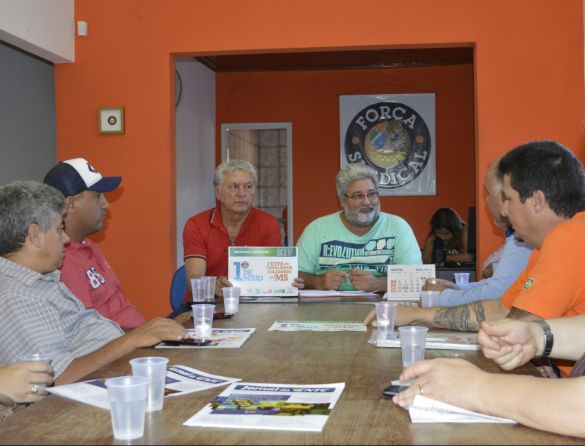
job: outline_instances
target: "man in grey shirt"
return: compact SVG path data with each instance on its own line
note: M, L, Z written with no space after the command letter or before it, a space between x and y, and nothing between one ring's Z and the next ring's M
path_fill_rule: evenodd
M32 181L18 181L0 188L0 364L11 364L19 355L37 353L52 357L57 385L73 382L139 347L152 346L163 340L179 340L185 336L185 329L173 320L159 318L152 320L125 335L116 323L99 315L92 309L86 310L81 302L60 281L59 267L64 256L64 246L69 240L63 229L64 197L60 192L50 186Z

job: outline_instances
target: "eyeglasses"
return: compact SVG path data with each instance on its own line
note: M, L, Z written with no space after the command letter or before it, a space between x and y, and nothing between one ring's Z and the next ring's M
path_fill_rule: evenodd
M369 201L377 201L379 197L379 192L375 191L371 191L366 194L360 193L356 193L350 196L344 193L344 197L357 201L364 201L366 197Z
M236 183L232 183L227 186L228 191L232 193L234 193L237 191L241 189L245 192L250 192L254 190L255 186L253 183L246 183L240 184Z

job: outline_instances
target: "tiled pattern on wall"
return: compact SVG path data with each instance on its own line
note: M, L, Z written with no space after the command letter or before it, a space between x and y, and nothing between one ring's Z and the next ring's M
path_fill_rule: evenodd
M287 164L286 129L274 129L244 130L230 129L229 134L228 146L230 159L241 159L249 161L256 167L258 175L258 185L255 200L255 207L269 213L279 220L284 233L286 226L286 221L283 217L283 212L287 204Z

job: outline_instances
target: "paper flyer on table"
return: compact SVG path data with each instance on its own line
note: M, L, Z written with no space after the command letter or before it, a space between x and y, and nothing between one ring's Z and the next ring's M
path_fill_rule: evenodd
M427 333L425 349L463 350L480 350L480 346L478 342L477 332L440 331L431 331ZM378 332L376 329L373 333L368 342L379 347L383 347L400 348L399 332L395 332L395 338L391 339L378 339Z
M299 297L305 297L309 296L313 297L330 297L339 296L343 297L366 296L377 297L378 295L372 292L356 291L350 291L328 290L320 290L308 289L304 289L299 291Z
M213 328L212 331L210 344L202 346L183 344L176 345L174 344L169 344L162 342L154 347L158 349L176 348L183 349L212 349L235 348L240 348L256 330L255 328L232 328L228 329L218 328ZM195 329L187 329L187 335L195 339Z
M210 374L199 370L182 365L175 365L168 368L167 372L165 388L165 397L176 396L204 390L233 383L242 380L238 378L233 378ZM46 388L49 392L77 401L95 406L103 409L110 410L110 406L107 394L107 389L105 385L105 379L96 379L87 381Z
M471 411L448 404L417 395L408 410L411 418L412 423L497 423L516 424L514 420L492 416Z
M296 247L242 247L230 246L228 250L228 278L233 286L241 288L241 296L298 296L298 288L292 286L294 279L298 277L298 253Z
M420 293L427 278L436 278L435 264L424 264L422 265L388 265L387 274L387 293L385 297L389 301L412 300L418 301L420 298Z
M185 426L250 429L304 431L321 432L336 403L344 390L345 384L341 383L318 385L305 385L262 383L235 383L226 388L220 395L184 423Z
M351 331L357 331L362 332L367 331L367 327L362 322L346 321L275 321L268 331L313 331L328 332Z

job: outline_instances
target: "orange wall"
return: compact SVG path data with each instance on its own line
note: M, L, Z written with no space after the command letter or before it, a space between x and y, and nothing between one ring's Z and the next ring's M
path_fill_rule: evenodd
M441 206L453 207L466 220L468 207L475 205L475 163L473 69L471 65L439 67L324 71L217 73L216 78L216 111L218 127L221 123L274 121L279 122L292 122L293 160L294 240L296 241L307 224L315 218L339 210L339 204L335 190L335 177L340 167L339 112L339 94L368 94L432 92L436 94L437 196L413 197L382 197L382 209L402 216L411 224L421 245L429 229L428 223L434 211ZM221 138L218 129L217 142Z
M55 68L58 157L86 156L105 173L124 175L124 189L109 207L112 215L101 245L120 278L127 294L148 317L168 312L168 287L175 265L173 55L300 50L348 49L407 46L476 44L475 82L477 181L482 182L484 164L519 143L535 138L554 138L581 153L583 140L583 21L582 0L564 0L562 7L548 0L412 0L408 2L376 0L361 4L344 0L300 0L274 3L268 0L175 0L168 2L157 0L75 0L75 17L89 23L89 37L76 37L76 62ZM126 107L126 134L118 136L99 136L96 127L97 108L118 105ZM480 257L494 248L498 242L485 209L479 211Z

